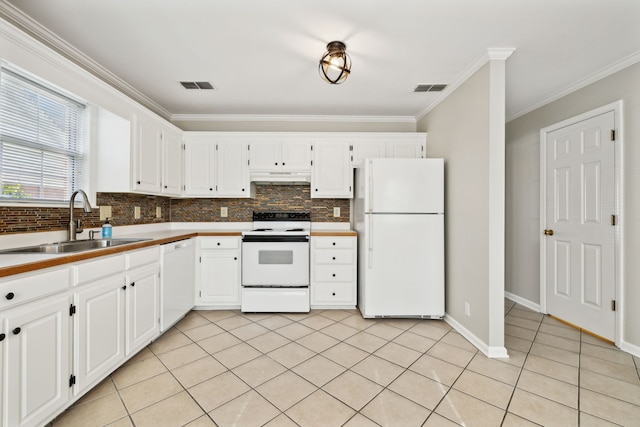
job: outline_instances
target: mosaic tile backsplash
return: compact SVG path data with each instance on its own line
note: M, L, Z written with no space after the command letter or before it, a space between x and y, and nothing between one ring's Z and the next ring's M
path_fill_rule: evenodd
M97 206L112 206L112 217L110 221L114 226L172 222L252 222L252 211L310 211L312 222L348 222L350 214L350 199L311 199L309 185L257 185L254 197L250 199L173 199L156 196L149 196L127 193L97 193ZM68 208L22 207L0 207L0 234L63 230L68 228ZM93 213L85 214L81 208L74 209L74 217L82 220L85 228L99 227L102 223L99 218L99 209L94 206ZM220 217L220 207L228 207L228 218ZM134 206L140 206L141 216L138 220L134 218ZM339 207L342 215L337 218L332 216L334 207ZM161 218L156 217L156 207L161 207Z

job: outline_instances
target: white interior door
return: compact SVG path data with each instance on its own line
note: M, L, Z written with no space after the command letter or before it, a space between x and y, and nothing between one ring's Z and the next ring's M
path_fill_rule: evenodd
M541 260L546 293L546 312L607 339L615 341L616 320L612 305L616 295L615 268L615 227L611 217L616 213L615 193L615 144L611 136L615 123L614 111L610 111L593 117L571 123L546 133L545 144L544 199L544 256Z

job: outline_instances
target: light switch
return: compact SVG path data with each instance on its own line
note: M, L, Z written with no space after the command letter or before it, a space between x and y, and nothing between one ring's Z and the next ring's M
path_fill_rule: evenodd
M140 219L141 217L141 208L139 206L135 206L134 209L134 219Z
M108 218L112 218L112 207L110 206L101 206L99 207L100 215L100 220L103 221L107 219Z
M156 218L161 218L162 216L162 208L159 206L157 206L156 209Z
M334 207L333 210L333 217L340 217L341 211L340 207Z
M220 212L220 216L223 217L223 218L228 217L228 208L226 207L221 207Z

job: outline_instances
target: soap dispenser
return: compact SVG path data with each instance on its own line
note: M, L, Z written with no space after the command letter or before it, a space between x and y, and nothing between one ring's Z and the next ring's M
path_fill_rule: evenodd
M112 238L112 226L109 222L109 218L106 218L105 222L102 226L102 238L104 239L108 239Z

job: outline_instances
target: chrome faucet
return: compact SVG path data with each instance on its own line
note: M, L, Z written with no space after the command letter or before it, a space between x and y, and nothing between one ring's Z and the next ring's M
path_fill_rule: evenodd
M80 219L74 221L74 200L76 195L80 193L83 198L83 208L85 213L90 213L92 209L87 197L86 193L82 190L78 190L72 193L69 204L69 218L68 241L76 241L76 234L83 231Z

